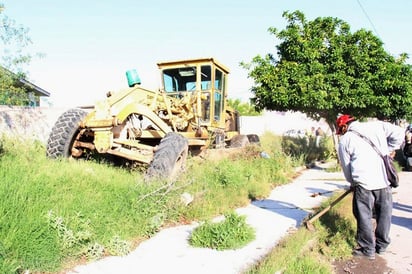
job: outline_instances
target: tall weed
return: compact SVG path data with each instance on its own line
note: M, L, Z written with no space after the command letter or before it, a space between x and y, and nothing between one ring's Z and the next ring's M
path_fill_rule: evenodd
M316 161L326 161L336 156L336 152L333 145L333 141L332 137L321 137L319 143L317 143L315 137L310 136L304 137L294 137L284 136L282 139L282 148L284 152L300 162L304 164L308 164L312 163Z

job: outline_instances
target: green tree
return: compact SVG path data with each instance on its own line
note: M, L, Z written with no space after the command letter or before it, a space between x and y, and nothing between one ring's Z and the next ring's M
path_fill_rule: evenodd
M278 60L273 54L268 54L264 57L258 56L254 57L250 63L242 63L243 67L249 70L249 77L255 81L252 91L255 96L251 99L258 110L262 109L282 111L299 111L316 120L324 118L334 132L335 130L334 120L341 113L348 113L359 117L375 117L392 120L410 117L412 109L412 77L411 66L406 64L407 54L401 54L400 58L396 59L386 52L381 41L369 31L362 29L351 34L349 24L339 19L328 17L307 21L303 13L297 11L290 13L284 11L283 16L289 22L284 30L279 31L275 28L269 28L269 32L274 35L280 40L280 44L276 47Z
M19 81L20 77L24 77L22 73L14 74L8 70L0 66L0 105L27 105L29 101L28 95L22 85Z
M25 74L23 71L23 66L29 63L32 57L30 54L25 52L25 50L32 42L28 34L28 29L18 24L13 20L4 14L4 5L0 2L0 49L1 53L0 66L0 104L13 105L26 105L28 101L28 96L24 88L19 81L19 79L24 78Z
M228 104L233 108L239 112L241 116L257 116L261 115L261 111L257 111L254 106L249 103L245 103L243 102L239 99L228 99Z

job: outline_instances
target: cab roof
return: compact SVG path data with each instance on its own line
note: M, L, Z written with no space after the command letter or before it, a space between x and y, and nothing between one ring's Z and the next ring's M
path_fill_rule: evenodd
M217 67L224 71L227 75L229 73L229 69L214 58L199 58L197 59L193 59L179 60L173 61L161 62L157 63L157 64L160 70L161 69L168 67L178 67L184 65L186 66L198 64L212 63Z

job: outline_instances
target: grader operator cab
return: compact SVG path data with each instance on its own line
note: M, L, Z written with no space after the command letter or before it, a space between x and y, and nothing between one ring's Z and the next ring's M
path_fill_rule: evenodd
M251 140L256 143L256 135L240 135L238 112L227 105L227 77L230 70L212 58L199 59L157 63L161 73L162 87L157 91L152 91L141 87L139 78L135 70L126 72L129 87L117 92L109 92L104 100L97 102L93 108L77 108L66 111L58 119L53 127L47 142L47 155L51 158L67 157L80 158L86 158L96 153L113 155L147 166L146 175L150 177L174 177L180 172L184 165L189 152L197 153L205 149L237 147L244 146Z

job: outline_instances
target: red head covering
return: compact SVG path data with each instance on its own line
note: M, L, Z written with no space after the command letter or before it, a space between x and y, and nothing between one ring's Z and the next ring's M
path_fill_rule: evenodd
M354 117L350 115L345 114L340 116L339 116L336 121L337 131L336 133L338 134L342 134L342 130L341 132L343 126L348 124L350 122L355 120L355 118Z

